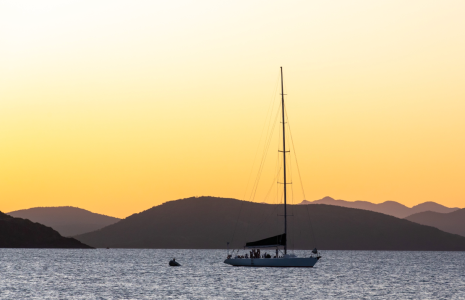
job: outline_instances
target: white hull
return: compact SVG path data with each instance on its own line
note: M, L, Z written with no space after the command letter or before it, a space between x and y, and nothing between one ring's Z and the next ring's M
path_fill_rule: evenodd
M314 257L300 258L295 257L295 258L258 258L253 259L247 258L234 258L226 259L223 263L229 264L233 266L261 267L312 267L318 262L318 258Z

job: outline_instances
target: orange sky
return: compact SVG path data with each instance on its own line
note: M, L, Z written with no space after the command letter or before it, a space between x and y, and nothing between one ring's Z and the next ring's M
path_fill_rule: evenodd
M1 1L0 6L0 210L5 212L37 206L71 205L118 217L124 217L169 200L200 195L247 198L246 187L256 153L270 103L277 108L279 95L275 90L280 66L284 66L288 110L307 199L314 200L327 195L344 200L364 200L379 203L390 199L411 206L428 200L448 206L465 207L464 173L465 167L465 56L465 1L347 1L187 1ZM274 176L278 143L277 134L272 143L262 180L254 200L272 202L277 199L265 198ZM304 196L296 192L293 202L300 202Z

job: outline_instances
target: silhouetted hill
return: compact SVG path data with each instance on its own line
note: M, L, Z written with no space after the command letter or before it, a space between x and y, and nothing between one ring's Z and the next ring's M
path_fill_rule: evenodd
M69 207L38 207L15 211L8 213L10 216L27 219L46 225L54 229L64 236L72 236L97 230L120 221L120 219L99 214L94 213L80 208L67 206Z
M92 248L73 238L69 238L63 237L57 232L51 228L40 224L31 222L30 220L12 217L0 212L0 248Z
M368 210L383 213L400 218L404 218L415 213L426 211L433 211L443 213L447 213L459 210L459 208L449 208L434 202L428 202L422 203L411 208L394 201L387 201L379 204L375 204L370 202L364 201L356 201L352 202L343 200L336 200L330 197L325 197L321 199L313 201L304 200L299 204L323 204Z
M80 241L96 247L129 248L226 248L226 242L231 242L230 247L242 248L246 241L252 241L283 233L282 216L277 220L277 214L282 215L282 205L262 204L223 198L207 197L198 197L168 202L132 216L97 231L77 236ZM458 250L465 251L465 237L443 232L435 228L421 225L402 219L370 211L327 205L294 205L289 207L288 213L294 216L289 218L289 247L299 249L308 249L316 246L322 249L349 250ZM313 236L308 216L310 215L316 242Z
M414 214L404 219L408 220L416 223L435 227L443 231L460 235L465 237L465 209L461 209L450 213L439 213L430 211Z

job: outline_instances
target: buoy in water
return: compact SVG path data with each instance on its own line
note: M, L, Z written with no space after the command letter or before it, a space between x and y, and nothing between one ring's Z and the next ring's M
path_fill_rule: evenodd
M173 258L173 259L169 261L169 266L182 266L177 262L175 260L175 258Z

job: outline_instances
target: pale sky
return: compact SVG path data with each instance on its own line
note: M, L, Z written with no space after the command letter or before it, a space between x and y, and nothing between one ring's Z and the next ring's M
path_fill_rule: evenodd
M325 196L352 201L364 200L376 203L392 200L411 206L427 201L434 201L447 206L465 207L465 117L465 1L21 1L0 1L0 212L39 206L75 206L118 217L124 217L170 200L203 195L248 199L247 184L261 136L270 104L277 108L279 95L276 89L280 65L284 68L287 107L307 200L315 200ZM254 201L275 203L276 199L265 198L275 174L278 139L277 134ZM293 201L301 202L304 196L296 192Z

